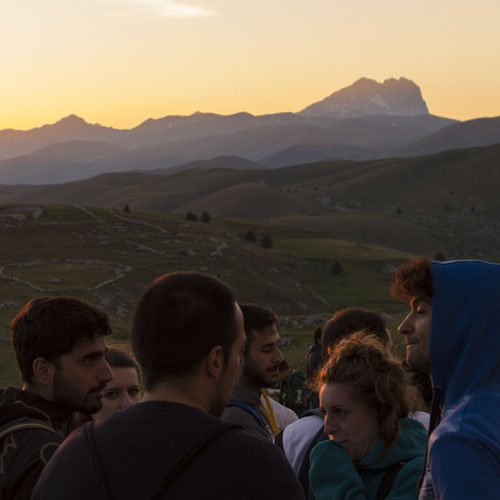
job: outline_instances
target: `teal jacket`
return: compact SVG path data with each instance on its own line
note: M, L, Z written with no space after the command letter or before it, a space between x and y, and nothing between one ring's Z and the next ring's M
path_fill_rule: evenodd
M388 446L380 440L358 464L354 464L340 444L330 440L321 442L313 450L311 454L310 484L316 500L375 500L383 477L387 469L398 463L405 462L396 477L392 488L386 500L418 500L418 493L417 483L422 471L426 451L427 431L421 423L410 418L402 418L400 422L400 432L398 440L388 454L379 460L374 460L383 455ZM367 464L374 461L373 465L362 466L363 462Z

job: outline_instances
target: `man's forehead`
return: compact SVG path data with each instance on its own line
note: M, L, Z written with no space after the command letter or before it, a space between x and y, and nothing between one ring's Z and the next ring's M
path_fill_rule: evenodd
M275 324L266 326L262 329L253 329L252 334L253 338L264 344L267 343L273 343L278 341L280 337L278 330Z
M422 303L424 303L427 305L431 305L433 300L429 297L425 295L415 295L417 296L413 296L410 300L410 306L417 306Z
M95 351L99 352L108 350L105 336L101 335L96 335L96 336L84 339L76 343L73 348L68 354L73 353L77 354L82 352L89 351Z

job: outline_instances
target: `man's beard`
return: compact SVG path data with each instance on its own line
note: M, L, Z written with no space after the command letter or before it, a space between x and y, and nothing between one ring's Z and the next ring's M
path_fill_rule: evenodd
M98 412L102 407L102 403L101 398L96 398L93 393L98 392L105 387L104 383L88 392L84 393L66 381L59 370L56 370L53 381L53 399L54 401L64 405L73 411L81 412L88 415Z

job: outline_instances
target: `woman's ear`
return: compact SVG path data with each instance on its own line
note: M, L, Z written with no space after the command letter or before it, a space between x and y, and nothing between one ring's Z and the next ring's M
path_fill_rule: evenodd
M55 367L53 363L41 357L37 357L33 362L32 366L33 370L34 377L34 381L39 384L43 386L47 386L51 385L54 377Z
M225 359L223 350L221 345L215 345L210 351L207 357L207 370L210 376L214 378L219 379L224 372L225 364Z

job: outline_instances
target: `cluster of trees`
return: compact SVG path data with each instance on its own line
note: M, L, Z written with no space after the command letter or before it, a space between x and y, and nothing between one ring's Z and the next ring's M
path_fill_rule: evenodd
M199 219L201 221L206 223L210 222L211 218L210 214L206 211L203 211ZM194 213L190 211L186 214L186 219L190 221L196 221L198 220L198 216Z
M269 235L265 234L261 239L260 242L260 246L267 249L272 247L273 244L272 239ZM254 231L247 231L246 235L245 236L245 240L253 243L257 242L257 237Z

